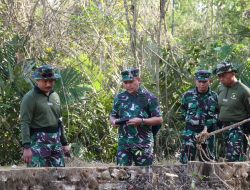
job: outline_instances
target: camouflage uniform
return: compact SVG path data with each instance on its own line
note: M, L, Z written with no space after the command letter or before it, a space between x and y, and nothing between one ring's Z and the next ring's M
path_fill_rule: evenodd
M27 167L44 167L48 166L57 167L63 167L65 166L63 153L62 146L60 139L60 135L58 132L54 133L50 133L38 132L39 133L34 133L31 137L31 141L32 159L32 163L27 165L29 166Z
M52 90L48 96L36 86L25 94L22 100L21 105L20 111L21 123L21 128L22 144L25 149L31 149L32 153L32 162L27 167L61 167L65 166L64 161L63 146L67 146L67 142L63 127L62 121L60 120L61 114L60 103L60 99L57 93ZM59 78L60 76L54 73L51 66L47 65L43 65L37 69L33 75L33 78L37 80L42 79L52 79L54 80Z
M225 153L226 161L232 162L237 161L246 161L247 157L246 155L247 141L245 137L245 135L240 126L235 128L234 128L227 131L223 134L223 145L225 149ZM237 122L221 122L223 123L223 127L225 127L233 124Z
M236 123L245 119L250 116L250 89L245 85L239 81L235 81L234 85L229 87L222 84L219 88L218 93L218 99L220 110L219 118L222 123L224 127ZM245 161L247 158L246 154L247 144L247 140L244 134L249 135L250 123L246 123L241 126L234 128L224 132L223 137L223 144L225 151L226 160L231 162L236 161ZM231 72L237 73L237 71L230 62L222 62L217 65L217 67L214 72L218 76L224 73Z
M119 135L118 140L117 165L123 166L127 166L132 165L133 160L136 166L143 166L152 165L153 159L153 145L154 143L152 130L152 126L142 125L136 127L131 125L121 124L118 130ZM126 91L119 94L115 97L114 101L114 105L112 111L111 116L122 119L126 118L131 119L137 117L141 118L160 117L160 108L156 97L152 94L143 88L139 87L136 95L132 95ZM127 76L123 76L123 80L124 78Z
M214 131L217 125L218 107L217 94L209 89L207 93L199 93L196 87L195 89L190 90L183 95L181 103L181 112L186 124L185 130L184 130L182 135L183 139L180 158L180 162L184 164L191 160L195 160L196 154L196 140L195 136L203 130L206 125L208 132ZM203 150L205 151L207 156L211 159L215 159L215 148L214 150L215 143L215 139L212 135L202 146ZM206 79L210 76L207 71L201 70L198 77L196 75L196 80ZM202 159L207 160L203 154ZM207 72L208 76L205 75Z

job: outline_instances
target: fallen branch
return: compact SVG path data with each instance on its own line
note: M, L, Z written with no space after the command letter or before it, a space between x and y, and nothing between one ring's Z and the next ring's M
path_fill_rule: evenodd
M209 133L208 133L205 128L201 133L196 136L197 140L197 143L201 143L206 141L205 140L209 138L209 137L222 132L224 131L238 127L243 124L249 122L250 122L250 118L243 120L234 124L227 126L221 129L219 129Z
M227 130L238 127L239 126L250 121L250 118L243 120L234 124L228 126L221 129L216 130L208 134L210 135L207 136L211 137L210 136L217 134L226 130Z

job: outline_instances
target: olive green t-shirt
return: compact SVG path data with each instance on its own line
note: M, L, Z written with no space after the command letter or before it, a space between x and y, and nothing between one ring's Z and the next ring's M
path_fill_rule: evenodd
M55 92L51 92L48 96L43 93L38 87L34 87L34 88L24 95L24 96L21 103L20 111L21 133L22 139L22 143L23 145L28 144L30 144L30 128L37 128L54 127L58 127L58 123L59 119L61 116L60 103L60 99L57 93ZM61 143L63 144L67 144L66 142L66 138L64 132L65 131L61 131L62 134L61 141L65 141Z
M249 117L250 115L250 90L247 86L240 82L236 82L236 84L235 85L231 87L227 87L223 85L219 88L218 95L218 101L220 110L219 119L222 121L240 121L245 119Z

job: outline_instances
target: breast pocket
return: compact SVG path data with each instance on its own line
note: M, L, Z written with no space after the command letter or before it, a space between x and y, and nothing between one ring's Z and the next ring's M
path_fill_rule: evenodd
M119 100L120 103L119 108L119 116L122 118L126 118L124 117L129 118L130 118L130 111L131 103L128 98L127 96L123 96L125 97L121 97Z
M207 103L208 108L207 106L207 111L208 115L212 118L216 116L217 112L216 114L217 111L215 110L218 109L217 106L217 102L213 100L212 100Z
M190 102L189 104L188 102L188 107L187 114L190 115L195 115L197 111L198 107L198 106L197 102Z
M208 114L210 117L214 117L216 115L215 110L215 106L210 106L208 110Z
M121 110L121 112L128 109L129 105L129 101L127 100L122 99L121 101L120 99L120 103L119 110Z

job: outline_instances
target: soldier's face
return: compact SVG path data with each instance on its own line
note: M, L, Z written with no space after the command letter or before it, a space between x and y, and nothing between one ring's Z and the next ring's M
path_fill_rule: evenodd
M207 92L209 88L210 81L209 80L207 81L200 81L196 80L196 85L198 92L203 93Z
M140 79L138 78L134 78L134 80L130 81L125 81L123 82L123 86L129 93L134 94L136 93L140 85Z
M228 73L223 73L218 75L219 80L223 85L231 87L229 86L232 86L234 83L234 79L235 73L233 72L226 72Z
M47 93L51 92L51 91L53 88L55 84L55 80L53 79L46 80L42 79L41 80L37 80L37 85L41 91L42 91L47 94Z

